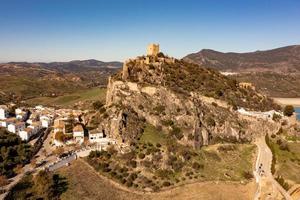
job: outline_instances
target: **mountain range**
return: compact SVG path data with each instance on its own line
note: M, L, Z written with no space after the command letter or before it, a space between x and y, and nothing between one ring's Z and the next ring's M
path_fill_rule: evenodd
M88 60L75 60L68 62L34 63L22 62L12 62L0 64L0 94L0 103L15 99L26 99L41 96L58 96L79 90L97 86L103 86L107 84L107 78L118 71L122 66L122 62L105 62L92 59ZM203 67L210 68L223 72L235 72L234 78L239 81L252 82L258 91L273 97L300 97L300 45L293 45L270 50L245 53L232 53L234 52L225 53L207 49L200 50L199 52L190 54L184 57L183 60L198 64Z
M244 72L266 72L289 73L300 73L300 45L294 45L263 51L258 51L246 53L235 53L231 52L227 53L220 52L208 49L204 49L196 53L189 54L182 59L190 61L203 66L213 68L221 71Z

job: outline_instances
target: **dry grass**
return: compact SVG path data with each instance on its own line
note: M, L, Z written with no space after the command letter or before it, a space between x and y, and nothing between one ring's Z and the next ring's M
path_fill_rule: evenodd
M157 193L145 194L142 193L136 194L125 189L111 181L98 175L88 164L81 160L73 162L70 167L61 169L59 173L66 177L68 181L68 191L62 195L62 200L84 199L86 200L90 199L97 200L126 200L145 199L149 200L153 199L170 199L175 200L188 199L186 200L200 199L211 200L228 199L232 200L237 199L252 199L255 192L255 184L252 182L244 185L244 184L228 182L221 182L217 183L213 182L204 182L192 183Z
M75 105L76 103L80 102L84 102L88 101L92 102L93 101L100 100L101 102L105 102L106 90L107 89L99 88L91 88L89 89L81 90L70 94L66 94L62 96L56 97L39 97L27 100L26 103L30 104L31 105L37 105L54 106L71 107Z

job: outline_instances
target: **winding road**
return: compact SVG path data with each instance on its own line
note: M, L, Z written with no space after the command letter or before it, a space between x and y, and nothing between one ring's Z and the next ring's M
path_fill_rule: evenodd
M265 136L257 138L256 143L256 144L258 148L258 156L256 162L256 168L254 173L258 187L257 191L255 195L255 200L262 199L277 199L279 194L280 195L287 200L292 200L291 196L289 194L274 178L271 172L272 159L273 157L272 153L270 149L267 145L265 140Z

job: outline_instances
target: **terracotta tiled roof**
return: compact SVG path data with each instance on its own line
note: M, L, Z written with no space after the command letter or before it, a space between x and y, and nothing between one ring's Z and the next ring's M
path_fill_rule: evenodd
M77 125L73 128L74 133L75 132L79 132L83 131L83 129L81 125L79 124Z

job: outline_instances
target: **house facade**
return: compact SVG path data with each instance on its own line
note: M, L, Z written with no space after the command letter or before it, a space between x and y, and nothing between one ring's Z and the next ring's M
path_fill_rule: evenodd
M73 137L75 141L75 142L80 144L84 142L84 131L81 125L79 124L77 124L73 129Z
M34 135L33 133L33 129L28 127L23 130L19 132L19 134L20 138L24 141L29 141L32 136Z
M12 133L18 133L23 130L25 129L25 123L23 122L15 122L17 123L12 123L7 126L7 130Z
M7 106L1 105L0 108L0 120L4 120L7 119L8 115L8 110Z
M95 129L97 130L91 130L89 133L89 142L92 143L100 143L101 141L102 138L103 140L104 135L102 131Z

